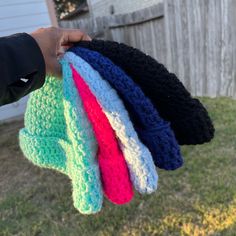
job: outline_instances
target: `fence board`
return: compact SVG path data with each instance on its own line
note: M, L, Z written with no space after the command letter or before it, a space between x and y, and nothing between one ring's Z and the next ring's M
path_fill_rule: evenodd
M121 15L108 16L91 19L73 20L72 22L66 21L61 22L61 26L66 27L72 27L80 28L87 31L93 36L100 38L104 38L125 43L132 46L137 47L166 65L169 70L177 74L186 87L193 95L202 96L227 96L236 97L236 30L235 26L236 20L236 0L196 0L192 1L186 0L165 0L155 6L134 12Z

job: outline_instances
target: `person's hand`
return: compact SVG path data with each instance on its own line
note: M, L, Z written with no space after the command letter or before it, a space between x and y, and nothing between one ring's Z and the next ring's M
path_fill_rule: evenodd
M65 29L53 27L48 27L50 28L41 28L37 30L30 34L36 41L38 44L43 54L46 66L46 73L49 74L56 76L61 76L61 67L58 59L59 59L66 49L67 49L73 45L73 43L83 40L91 40L91 38L87 35L79 30L75 29Z

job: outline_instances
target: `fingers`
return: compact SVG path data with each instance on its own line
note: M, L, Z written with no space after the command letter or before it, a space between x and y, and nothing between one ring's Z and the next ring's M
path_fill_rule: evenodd
M72 46L73 46L73 43L83 40L87 41L92 39L88 36L88 35L77 29L65 29L53 27L48 27L50 28L41 28L30 34L35 39L39 46L42 52L45 61L46 69L47 74L53 75L59 77L61 77L61 66L58 60L58 58L62 56L65 52L67 50Z
M75 43L80 41L83 40L87 41L91 41L91 38L86 34L79 30L75 29L59 29L62 30L62 37L61 44L62 46L66 46L70 45L71 47L71 43Z
M56 46L56 52L51 55L50 60L48 59L47 65L48 65L47 71L50 75L51 74L60 78L62 73L61 66L58 60L64 53L64 52L72 46L73 46L73 43L78 42L82 40L86 40L87 41L92 39L87 35L81 31L77 29L65 29L52 27L51 30L54 32L55 40L54 45Z
M92 38L86 34L85 33L82 39L82 40L87 41L92 41Z

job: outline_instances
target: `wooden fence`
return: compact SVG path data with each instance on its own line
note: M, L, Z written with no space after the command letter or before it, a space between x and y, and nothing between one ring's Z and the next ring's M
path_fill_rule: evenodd
M166 65L169 70L177 74L186 87L193 95L214 97L219 96L228 96L236 98L236 0L164 0L164 2L150 8L127 14L79 20L65 21L61 21L60 25L64 27L81 28L95 37L118 41L137 47Z

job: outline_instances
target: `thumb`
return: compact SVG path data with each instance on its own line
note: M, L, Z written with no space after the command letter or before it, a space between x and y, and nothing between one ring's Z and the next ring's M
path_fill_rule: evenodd
M73 29L66 29L68 30L64 30L61 42L62 47L63 45L67 45L71 43L75 43L80 41L83 40L87 41L91 41L91 38L86 34L79 30Z

